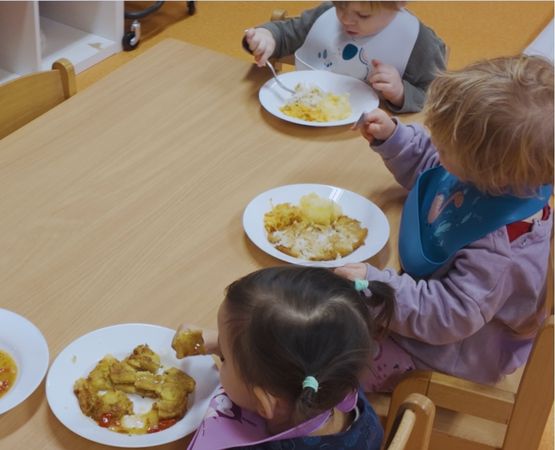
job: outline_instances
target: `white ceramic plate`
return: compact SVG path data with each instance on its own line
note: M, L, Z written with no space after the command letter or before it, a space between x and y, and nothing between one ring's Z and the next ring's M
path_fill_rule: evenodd
M267 191L254 198L245 208L243 216L243 226L246 233L253 243L270 255L287 262L300 265L320 267L337 267L349 263L361 262L375 255L385 244L389 237L389 224L385 215L374 203L358 194L344 189L328 185L314 184L295 184L278 187ZM268 241L264 225L264 214L270 211L277 204L287 202L298 205L301 197L312 192L324 198L328 198L338 203L341 207L344 214L361 222L362 226L368 228L368 235L364 244L352 253L345 257L330 261L312 261L296 258L283 253L277 249Z
M4 413L22 402L35 391L43 379L49 365L49 351L45 338L37 327L27 319L13 312L0 308L0 350L6 351L15 361L18 371L14 385L0 399L0 414Z
M147 447L164 444L181 438L194 431L199 425L207 409L209 401L219 382L219 376L211 356L206 355L190 357L180 360L176 359L171 343L175 330L159 326L146 324L120 324L96 330L75 340L60 353L52 364L46 380L46 394L49 405L56 417L70 430L83 437L102 444L121 447ZM117 433L101 427L90 418L84 415L81 411L73 391L73 385L78 378L87 376L101 358L108 354L123 360L137 345L147 343L153 351L159 354L163 366L172 366L181 369L194 378L197 384L194 392L189 397L189 409L184 417L174 425L162 431L150 434L132 435ZM150 401L145 399L143 404L137 399L133 398L135 413L146 412L150 407Z
M321 122L312 122L294 118L283 113L279 110L292 95L278 86L275 79L271 78L259 89L259 99L263 107L270 113L277 117L289 122L315 127L328 127L345 125L355 123L361 114L366 111L371 111L378 107L379 101L375 91L367 84L355 78L322 70L304 70L284 73L277 75L284 85L293 89L299 82L311 85L317 85L320 89L337 94L349 93L352 112L351 116L339 121Z

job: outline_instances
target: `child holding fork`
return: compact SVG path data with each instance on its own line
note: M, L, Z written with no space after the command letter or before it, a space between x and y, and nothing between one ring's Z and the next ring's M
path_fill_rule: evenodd
M437 71L445 68L445 44L433 31L404 9L406 1L336 1L326 2L315 8L303 12L300 17L279 21L274 21L246 30L244 42L253 54L258 65L263 66L270 57L282 57L295 54L296 69L312 69L327 70L352 76L367 82L376 90L391 111L398 113L421 111L427 89Z
M392 269L380 270L368 264L355 264L336 269L336 273L348 278L387 282L396 289L396 304L390 336L397 352L405 351L418 369L432 369L482 383L493 383L526 363L536 333L546 314L544 305L553 216L548 201L552 193L554 133L554 70L550 62L539 57L521 55L481 61L460 70L440 74L431 84L424 112L428 132L418 124L405 125L378 109L366 114L361 132L401 185L411 190L403 208L399 237L399 254L403 272L399 273ZM388 383L385 370L381 379L367 379L366 390L382 390Z

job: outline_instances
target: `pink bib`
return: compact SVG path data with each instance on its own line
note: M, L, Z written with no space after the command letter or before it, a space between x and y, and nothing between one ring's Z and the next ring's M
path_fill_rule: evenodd
M268 435L265 420L254 412L242 409L233 403L220 386L211 400L206 414L189 445L188 450L219 450L242 446L253 445L271 441L307 436L320 428L331 417L331 411L327 411L292 428L276 435ZM353 390L336 408L345 413L351 411L355 408L358 394Z

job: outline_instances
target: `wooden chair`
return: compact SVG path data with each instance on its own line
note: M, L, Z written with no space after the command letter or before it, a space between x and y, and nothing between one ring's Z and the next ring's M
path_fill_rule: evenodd
M75 94L76 90L76 84L74 67L68 59L61 59L54 62L51 70L25 75L0 85L0 130L0 139L1 139Z
M427 450L429 442L435 414L435 407L432 401L425 396L417 393L412 393L407 396L404 401L400 404L393 417L391 416L392 426L386 438L382 447L385 450Z
M396 410L403 401L408 392L419 392L429 397L438 409L430 443L430 449L471 450L537 450L553 406L554 384L553 316L550 316L539 331L516 392L496 386L482 385L451 376L435 372L415 372L406 377L396 388L391 398L390 411ZM393 419L388 416L386 427L386 433L393 427Z

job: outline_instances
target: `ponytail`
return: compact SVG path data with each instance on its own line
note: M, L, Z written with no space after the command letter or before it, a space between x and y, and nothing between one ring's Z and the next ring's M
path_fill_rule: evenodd
M355 280L355 288L364 300L368 308L371 309L371 315L374 322L370 324L373 338L383 338L387 333L394 313L395 297L395 291L389 284L379 281Z

